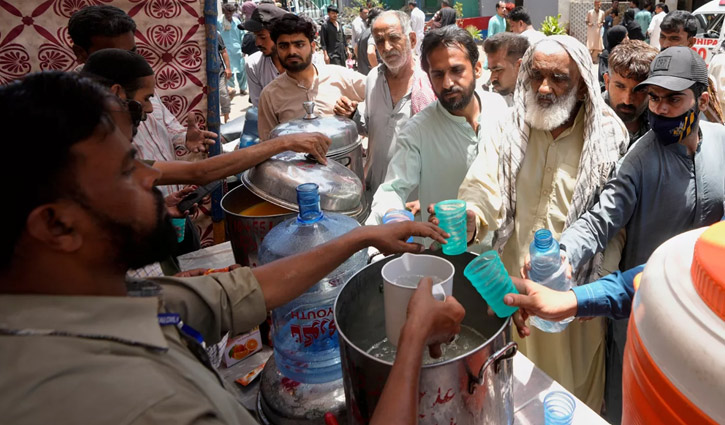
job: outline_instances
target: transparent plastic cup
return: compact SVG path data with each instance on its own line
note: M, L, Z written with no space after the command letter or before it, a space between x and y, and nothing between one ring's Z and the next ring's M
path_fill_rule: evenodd
M397 222L410 221L414 221L414 216L410 211L406 210L392 210L384 214L382 218L382 224ZM410 243L413 242L413 237L410 237L406 242Z
M464 276L471 282L474 287L498 317L504 318L513 314L519 308L506 305L503 301L505 295L509 293L518 293L497 252L492 250L483 253L471 261L464 270Z
M544 415L545 425L568 425L572 424L576 403L573 397L567 393L562 391L552 391L547 394L544 399Z
M450 235L446 244L442 245L442 250L445 255L458 255L466 252L467 247L466 222L466 202L461 200L447 200L439 202L434 206L435 214L439 221L439 226Z

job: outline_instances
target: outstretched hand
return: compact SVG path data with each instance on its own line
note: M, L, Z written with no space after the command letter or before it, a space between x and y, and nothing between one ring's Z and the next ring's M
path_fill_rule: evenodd
M367 233L366 238L368 245L373 246L385 255L396 253L410 252L415 253L421 252L426 248L418 243L410 242L412 243L405 242L412 236L416 236L430 238L440 243L446 243L446 238L450 236L437 226L430 223L426 223L408 221L402 222L391 223L375 226L364 226L359 230Z
M186 140L186 148L190 151L196 153L203 152L207 152L210 146L215 144L218 135L213 132L200 129L194 116L193 113L189 112L186 118L187 127Z
M441 356L441 344L450 342L461 330L460 326L465 314L463 306L452 296L447 296L444 302L436 300L432 295L433 280L427 276L421 280L407 307L407 318L403 332L419 333L423 336L432 358L437 358Z
M512 276L511 278L520 294L509 293L504 296L504 303L509 306L519 307L518 311L514 314L513 319L517 327L520 336L524 337L530 334L530 330L524 322L530 315L553 321L560 321L576 315L577 311L577 298L573 291L556 291L527 279L520 279Z
M471 210L466 210L466 223L467 241L470 241L473 237L476 227L476 217L475 213ZM427 209L429 216L428 221L433 224L439 225L439 221L435 214L434 203L430 203Z
M311 133L300 133L283 136L286 149L296 152L308 153L314 157L316 161L324 165L327 164L326 154L332 142L328 136L318 132Z

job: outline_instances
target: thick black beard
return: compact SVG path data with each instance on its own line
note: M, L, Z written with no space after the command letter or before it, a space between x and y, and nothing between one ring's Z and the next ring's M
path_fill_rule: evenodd
M164 199L160 191L154 187L154 197L156 202L157 222L153 229L145 234L140 233L132 224L120 222L104 213L94 209L86 202L76 199L97 221L100 227L106 229L106 234L112 251L110 254L116 264L123 270L139 268L167 258L172 254L176 241L176 232L166 211Z
M475 80L464 90L464 94L460 100L450 102L444 99L444 96L450 93L452 90L445 90L441 93L436 93L441 104L447 111L451 112L460 110L465 108L471 101L473 97L475 89Z
M299 72L305 69L309 66L311 65L312 59L312 54L310 54L305 60L297 64L293 65L291 65L287 64L286 60L282 61L281 62L283 68L292 72Z

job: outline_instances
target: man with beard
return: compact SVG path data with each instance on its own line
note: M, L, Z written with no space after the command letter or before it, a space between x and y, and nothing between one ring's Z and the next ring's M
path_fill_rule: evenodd
M667 13L660 26L661 33L659 39L662 51L670 47L679 46L692 48L696 40L695 36L698 30L698 25L697 20L693 14L689 12L680 10L677 10ZM709 103L701 118L711 122L720 123L724 122L722 107L715 89L715 84L711 81L708 85Z
M413 47L418 41L412 28L408 15L400 11L387 11L379 15L372 23L372 35L383 62L369 73L366 80L366 100L363 108L357 109L357 102L351 101L344 96L339 99L334 112L355 119L362 134L369 137L367 160L365 165L366 189L372 196L383 181L391 158L396 146L395 137L408 119L436 99L427 74L422 70L413 55Z
M561 235L561 246L567 253L574 270L584 267L585 263L608 245L608 241L622 229L626 229L627 239L619 266L619 270L628 270L646 262L652 252L669 238L692 229L712 224L723 218L725 151L725 130L721 125L708 123L699 119L709 102L707 68L701 57L688 47L670 47L656 56L650 67L649 78L635 88L645 90L649 98L649 120L652 131L647 132L630 150L624 158L615 176L606 186L595 205ZM609 345L607 384L607 416L610 421L619 422L621 414L621 383L622 359L626 336L626 320L612 322L612 339Z
M177 153L205 152L208 146L214 144L217 137L215 133L199 129L194 114L188 113L186 121L188 127L184 127L166 107L156 95L147 98L153 112L148 113L148 119L142 122L134 139L134 143L143 158L164 161L177 160ZM115 48L136 52L136 45L134 35L136 25L132 18L119 8L109 5L86 6L72 15L68 23L68 33L73 43L73 51L79 63L83 64L92 53L102 49ZM161 187L162 192L167 194L181 190L179 186Z
M512 33L505 32L486 38L483 48L487 56L489 69L491 73L490 82L495 92L503 96L508 106L512 106L513 102L513 95L520 66L522 57L530 45L528 39L520 35Z
M300 133L291 135L280 136L265 143L252 146L193 162L185 161L158 161L142 158L145 162L162 172L157 181L157 185L172 184L185 184L202 185L242 172L275 155L288 150L308 153L323 165L327 161L325 156L331 142L329 138L319 133ZM149 93L153 93L153 71L144 58L139 54L119 49L103 49L89 56L81 74L91 78L103 85L126 103L133 121L133 133L134 137L138 126L147 119L146 110Z
M397 137L394 151L386 172L385 181L374 194L371 215L367 223L379 223L386 212L392 209L404 209L406 201L412 192L417 189L421 206L454 198L467 170L477 155L494 159L508 109L504 101L498 94L475 90L476 79L481 76L482 68L476 43L466 31L455 26L447 26L430 32L424 37L422 49L422 68L427 72L435 93L438 99L410 119L402 128ZM428 210L421 210L423 222L428 219Z
M270 29L275 20L288 13L282 9L270 4L260 4L252 13L251 17L241 24L246 31L254 32L255 38L255 44L259 51L249 56L246 60L246 68L249 90L249 101L254 107L258 107L259 98L264 87L265 87L284 71L283 67L277 54L275 43L271 38Z
M315 31L314 24L304 18L292 14L288 14L276 20L272 26L271 35L275 43L280 61L286 71L262 90L259 103L258 127L260 138L267 141L269 133L277 124L304 117L303 101L314 101L316 105L316 114L324 116L334 115L334 108L337 101L342 95L353 101L361 102L365 98L365 76L345 67L326 65L316 65L312 63L312 56L315 49Z
M557 35L548 38L527 51L523 58L515 92L513 125L507 129L501 147L497 182L485 171L487 158L476 158L458 193L458 198L467 201L469 212L469 241L479 241L494 229L494 248L498 251L509 274L518 275L521 271L536 229L549 229L555 239L592 205L627 148L629 140L626 128L603 100L587 48L573 37ZM546 333L532 328L528 338L520 340L519 349L546 373L596 411L600 410L603 398L605 349L602 318L585 322L572 322L562 333ZM609 272L617 269L619 247L613 242L606 256L599 255L573 276L577 284L585 284L595 279L601 267Z
M3 239L0 269L0 363L14 366L0 374L2 420L15 424L176 423L254 424L258 423L225 387L203 350L204 342L215 343L228 331L234 334L246 331L265 319L267 311L294 299L358 251L372 244L386 252L419 252L422 246L403 242L412 234L443 241L444 232L427 223L403 223L358 229L307 252L252 269L240 268L207 276L194 272L197 277L126 281L124 270L151 262L167 253L174 235L159 191L153 187L159 172L137 160L131 142L131 119L118 98L74 73L37 73L0 88L0 122L12 138L29 139L38 149L31 164L23 168L20 178L27 184L8 188L17 207L10 210L9 234ZM452 297L441 303L431 297L432 280L423 279L408 308L408 318L401 333L401 347L384 394L378 406L399 424L417 412L417 385L424 346L431 344L431 353L440 353L439 343L450 340L458 331L465 311ZM4 166L2 179L18 178L18 170ZM7 147L12 156L21 158L26 146ZM375 415L373 423L386 423ZM35 125L31 136L26 130Z
M616 46L609 57L609 69L603 76L606 89L604 96L605 102L611 107L626 126L630 137L630 146L647 132L650 128L646 113L647 105L647 93L642 90L634 90L638 85L647 78L651 62L657 54L657 50L643 41L637 40L627 40Z

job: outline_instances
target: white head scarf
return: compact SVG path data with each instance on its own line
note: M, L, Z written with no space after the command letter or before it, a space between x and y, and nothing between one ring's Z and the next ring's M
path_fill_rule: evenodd
M555 42L562 46L576 64L586 87L586 97L583 103L585 117L584 142L579 164L574 193L565 224L565 228L569 226L595 202L605 183L609 180L620 157L626 153L629 141L627 129L618 117L605 103L601 95L598 81L593 69L591 55L585 46L573 37L566 35L556 35L548 37L538 42ZM530 70L536 45L532 45L523 57L514 94L513 123L517 127L506 133L508 137L501 146L499 176L505 213L503 222L495 236L494 247L501 253L513 230L516 211L516 179L521 168L529 140L530 126L525 122L526 110L526 92L530 89ZM593 271L597 271L602 256L598 256L589 267L582 267L575 277L582 284Z

